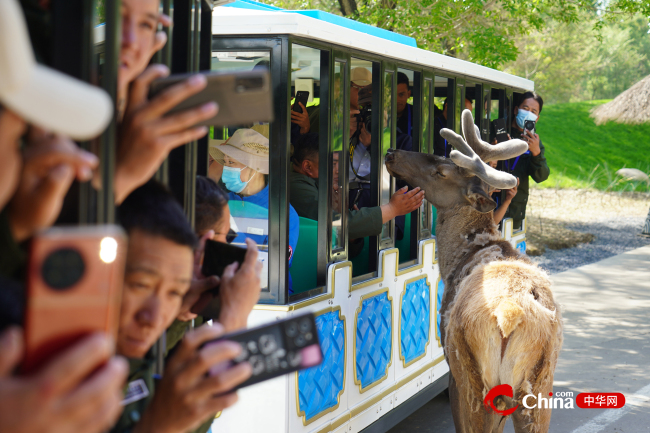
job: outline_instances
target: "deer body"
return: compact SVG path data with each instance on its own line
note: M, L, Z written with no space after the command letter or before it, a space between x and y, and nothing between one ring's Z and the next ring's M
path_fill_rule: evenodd
M547 396L552 391L553 375L562 342L562 322L559 307L554 300L548 275L513 248L509 242L502 240L492 217L493 202L489 197L486 182L492 182L494 187L505 188L510 180L500 174L493 176L489 169L472 170L456 166L448 158L398 151L387 156L387 167L391 174L425 190L427 199L438 209L437 238L441 276L445 284L445 291L440 309L442 345L451 371L449 390L456 433L502 432L506 418L483 408L483 400L489 390L500 384L512 385L514 393L513 398L503 396L493 400L497 409L503 410L519 406L512 415L516 432L540 433L548 431L552 409L526 409L521 401L528 394ZM474 133L473 121L468 111L463 116L463 131ZM519 143L514 143L515 150L498 148L501 157L523 149ZM459 137L447 130L451 135L445 137L454 145ZM467 159L478 156L473 152L465 150ZM470 143L473 149L480 146Z

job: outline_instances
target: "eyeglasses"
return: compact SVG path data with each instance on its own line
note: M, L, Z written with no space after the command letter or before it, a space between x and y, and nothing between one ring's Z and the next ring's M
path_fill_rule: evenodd
M238 235L238 233L232 229L229 229L229 231L226 235L226 242L229 244L233 242L236 238ZM223 233L215 233L215 235L220 235Z

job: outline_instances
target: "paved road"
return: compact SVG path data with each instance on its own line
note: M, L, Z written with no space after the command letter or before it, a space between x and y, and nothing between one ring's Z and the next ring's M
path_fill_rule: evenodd
M575 409L554 410L549 432L570 433L597 433L601 432L632 433L650 432L650 245L590 265L553 275L554 291L563 308L565 330L563 347L554 378L554 392L571 391L576 395L581 392L621 392L627 397L625 408L615 410ZM388 433L455 433L448 398L443 394L432 400ZM504 432L515 432L509 420Z

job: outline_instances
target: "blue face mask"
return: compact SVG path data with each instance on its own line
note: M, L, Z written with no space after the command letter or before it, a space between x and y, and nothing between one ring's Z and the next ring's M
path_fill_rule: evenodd
M516 122L518 126L522 129L524 128L525 121L528 120L536 121L538 117L538 116L534 114L529 111L521 109L518 109L518 111L516 117Z
M246 187L252 178L247 181L248 182L243 182L240 175L243 168L235 168L224 166L222 176L221 178L225 185L228 190L235 193L239 193L243 191Z

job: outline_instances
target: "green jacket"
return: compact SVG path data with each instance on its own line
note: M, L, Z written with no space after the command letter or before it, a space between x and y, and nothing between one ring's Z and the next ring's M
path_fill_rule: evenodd
M516 195L513 199L506 213L505 217L513 218L514 222L514 227L519 227L521 222L525 218L527 205L529 194L529 176L537 183L541 183L549 177L550 171L545 156L545 149L540 138L540 155L534 156L530 153L521 155L515 164L516 158L504 162L504 166L505 170L511 172L514 176L518 177L520 181ZM522 133L515 128L512 128L511 135L512 139L521 139Z
M151 349L147 354L144 359L129 359L129 365L130 369L125 390L125 395L128 389L128 385L137 381L142 380L146 388L148 395L143 397L124 406L124 409L116 425L111 429L110 433L130 433L141 418L144 412L150 403L153 397L155 389L154 371L155 365L155 358Z
M300 217L308 218L314 220L318 220L318 212L319 196L317 180L300 173L294 171L292 166L289 177L290 185L290 202ZM348 238L353 239L380 235L382 227L382 214L379 206L363 208L349 211L348 216Z

